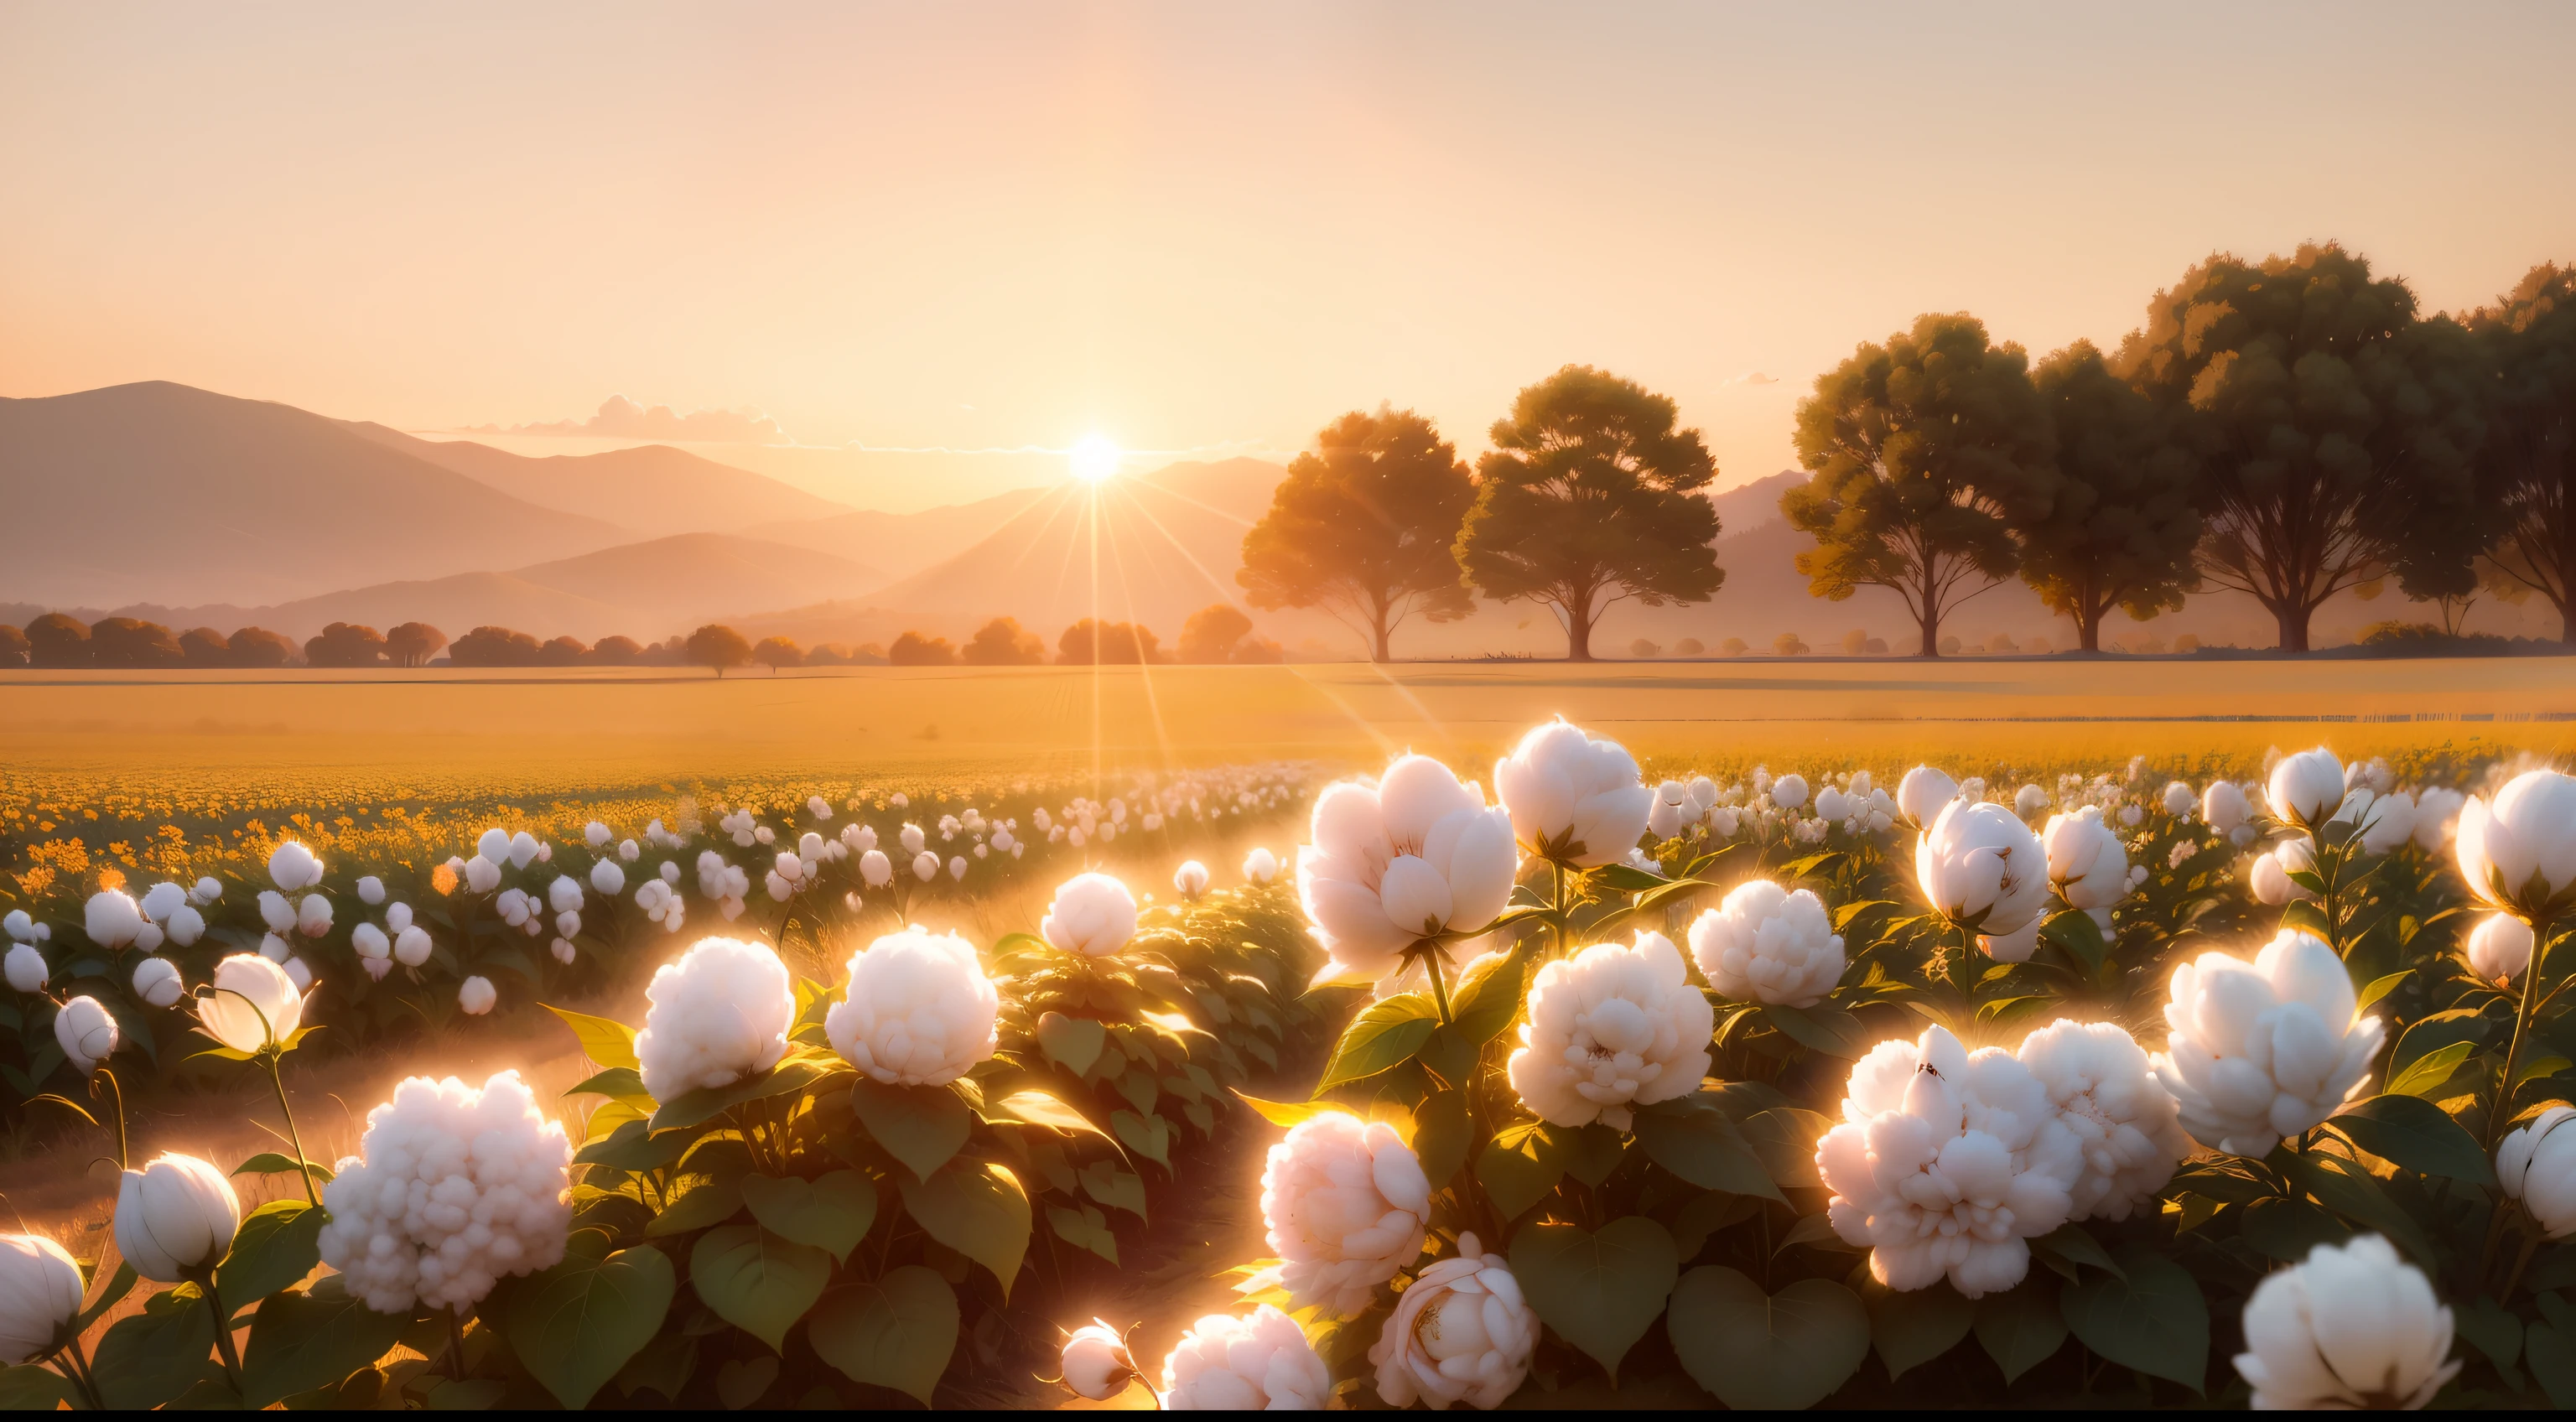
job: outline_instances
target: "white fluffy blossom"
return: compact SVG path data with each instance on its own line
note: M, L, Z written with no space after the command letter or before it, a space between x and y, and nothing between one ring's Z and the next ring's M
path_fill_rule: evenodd
M2564 903L2576 881L2576 778L2551 770L2533 770L2514 777L2492 800L2472 796L2459 815L2456 852L2461 873L2472 893L2487 903L2530 917Z
M836 1052L877 1081L910 1085L942 1085L957 1078L997 1051L998 993L969 942L953 934L935 934L917 927L881 937L850 959L845 994L826 1014L825 1030Z
M2576 1130L2564 1129L2576 1120L2576 1107L2552 1106L2527 1125L2509 1132L2496 1151L2496 1170L2504 1196L2519 1201L2549 1239L2561 1239L2576 1231Z
M2222 835L2229 834L2247 823L2252 813L2252 805L2242 787L2231 781L2221 779L2210 782L2201 796L2201 816L2210 829Z
M613 898L622 892L625 886L626 878L624 871L617 861L603 858L594 865L588 877L590 886L604 897Z
M634 899L650 920L665 927L666 931L676 931L685 916L684 905L678 893L662 878L650 878L637 888Z
M1086 871L1059 885L1040 925L1040 936L1055 947L1090 957L1107 957L1123 949L1134 936L1137 922L1137 901L1122 881L1109 874Z
M2272 768L2266 786L2266 800L2274 818L2303 829L2324 824L2342 804L2346 794L2343 766L2328 749L2322 747L2282 757Z
M1173 879L1174 888L1185 900L1196 900L1206 892L1211 876L1205 865L1197 860L1184 861L1175 872Z
M1183 1336L1163 1366L1163 1406L1170 1410L1322 1410L1333 1395L1331 1372L1296 1322L1266 1303L1241 1320L1224 1314L1202 1316Z
M561 1261L572 1213L567 1190L572 1147L562 1126L546 1116L515 1071L503 1071L477 1089L457 1079L408 1078L397 1086L390 1101L369 1111L357 1156L343 1158L322 1196L330 1217L318 1237L321 1259L346 1277L350 1291L378 1312L407 1313L419 1305L463 1311L486 1297L500 1277L536 1272Z
M2015 1055L2037 1077L2082 1149L2082 1169L2071 1186L2072 1219L2123 1219L2161 1190L2191 1147L2179 1123L2177 1103L2154 1074L2149 1057L2125 1029L2110 1023L2081 1024L2062 1019L2028 1037Z
M115 1020L95 998L85 995L69 998L56 1013L53 1026L56 1042L75 1071L86 1075L115 1050L119 1040L119 1031Z
M1266 847L1256 847L1248 853L1241 866L1243 875L1247 882L1266 886L1276 878L1280 867L1278 857Z
M139 1169L122 1170L112 1232L120 1254L143 1278L173 1284L224 1259L243 1217L239 1201L226 1176L205 1160L177 1153L165 1153Z
M2186 782L2176 780L2168 783L2161 794L2161 805L2167 815L2177 819L2186 819L2198 804L2198 798Z
M1295 1307L1317 1306L1330 1317L1352 1317L1364 1310L1377 1288L1419 1258L1430 1213L1429 1185L1415 1153L1383 1122L1364 1123L1346 1112L1331 1111L1301 1122L1269 1150L1262 1179L1261 1206L1270 1247L1282 1260L1281 1279Z
M141 897L140 908L145 917L155 922L167 924L174 912L186 904L187 890L174 882L165 881L156 884Z
M1515 835L1536 852L1587 869L1622 861L1644 833L1654 793L1642 784L1634 758L1615 741L1590 739L1582 730L1559 719L1531 730L1495 770L1496 791Z
M385 886L380 876L368 875L359 878L354 885L357 894L361 901L370 906L382 905L387 896Z
M523 869L542 856L543 850L529 833L522 831L513 835L509 841L508 858L514 868Z
M1916 765L1902 777L1895 800L1906 822L1919 829L1931 825L1951 801L1959 796L1961 786L1946 773L1928 765Z
M1366 980L1390 976L1400 965L1400 956L1420 940L1442 933L1476 933L1501 914L1509 899L1517 858L1512 839L1515 822L1504 810L1485 806L1481 789L1428 757L1409 755L1396 759L1375 785L1356 779L1328 785L1313 805L1309 843L1298 851L1297 882L1309 918L1337 973Z
M478 894L491 893L500 886L501 870L496 862L479 853L466 861L462 872L468 891Z
M14 1367L52 1351L58 1335L80 1311L86 1284L76 1260L51 1238L37 1234L0 1234L0 1367Z
M198 1001L199 1022L205 1031L229 1049L254 1053L266 1046L290 1039L299 1024L303 1004L300 990L280 964L258 954L238 954L224 958L217 965L210 981L214 990Z
M2428 787L2417 792L2412 836L2417 846L2428 853L2439 853L2455 832L2467 798L2461 791L2444 787Z
M1818 1143L1815 1160L1828 1189L1830 1223L1845 1242L1869 1248L1872 1275L1898 1292L1923 1288L1946 1276L1966 1298L2009 1289L2026 1276L2029 1241L2064 1224L2073 1210L2072 1188L2083 1169L2082 1148L2036 1073L2013 1056L1991 1046L1969 1054L1947 1030L1934 1025L1916 1042L1882 1042L1853 1068L1841 1120Z
M2049 877L2069 906L2087 912L2104 931L2111 927L2112 908L2129 896L2131 886L2126 851L2116 832L2103 822L2100 807L2089 804L2073 812L2054 815L2048 820L2043 836Z
M156 957L145 957L136 964L130 980L136 997L152 1007L167 1008L176 1004L185 992L184 982L178 968L167 959Z
M1809 797L1809 787L1804 777L1793 773L1782 775L1773 782L1768 794L1772 807L1784 812L1794 812L1807 804Z
M465 978L458 988L457 1000L460 1008L468 1015L479 1016L488 1014L497 1003L497 988L486 976L473 975Z
M93 943L113 951L133 943L146 922L139 906L133 898L121 891L104 889L87 899L84 911L84 931Z
M917 880L927 883L935 880L940 870L940 862L936 853L925 850L917 854L912 861L912 868Z
M670 1101L691 1091L726 1086L771 1068L785 1055L795 1014L793 983L784 965L767 945L711 936L693 945L679 959L658 969L647 988L648 1012L634 1045L644 1086L658 1101Z
M1598 1119L1624 1132L1631 1125L1633 1106L1653 1104L1695 1091L1709 1069L1714 1012L1705 996L1688 981L1679 950L1662 934L1639 929L1633 946L1596 945L1542 967L1531 985L1520 1043L1508 1060L1509 1081L1532 1113L1553 1124L1573 1127Z
M585 844L593 850L606 846L614 836L611 828L601 821L593 820L585 824L584 835Z
M32 944L21 942L12 945L0 963L0 972L4 972L9 986L20 993L38 993L44 990L50 978L50 968L41 951Z
M2530 961L2535 936L2532 927L2508 913L2496 912L2483 916L2469 934L2465 947L2465 955L2475 975L2488 982L2501 983L2520 975Z
M1139 1373L1124 1337L1101 1319L1070 1331L1060 1353L1061 1376L1065 1385L1080 1397L1096 1401L1106 1400L1124 1390Z
M1772 881L1755 879L1730 890L1717 909L1706 911L1692 924L1688 934L1693 959L1720 994L1734 1000L1807 1007L1822 999L1840 980L1846 965L1844 939L1832 932L1826 906L1809 890L1788 891Z
M2049 896L2048 859L2042 844L2020 817L2000 806L1967 800L1964 796L1948 803L1917 842L1915 859L1918 885L1934 910L1957 923L1973 925L1986 939L1987 951L2001 961L2026 959L2032 947L2019 941L2041 918ZM2018 946L2019 958L2011 957L2007 943Z
M2439 1302L2427 1278L2378 1235L2363 1235L2341 1245L2317 1244L2303 1263L2264 1277L2246 1303L2241 1320L2247 1351L2235 1356L2234 1365L2252 1388L2252 1407L2262 1410L2421 1409L2462 1366L2450 1359L2454 1338L2453 1314Z
M557 913L576 911L584 905L584 894L582 882L568 875L558 875L549 885L547 891L547 905Z
M1406 1408L1419 1401L1439 1411L1462 1401L1483 1411L1501 1406L1525 1381L1540 1332L1540 1323L1501 1253L1483 1253L1475 1234L1460 1234L1457 1255L1426 1267L1402 1293L1369 1354L1379 1398L1391 1407Z
M1667 779L1656 786L1654 802L1650 805L1647 831L1658 840L1670 838L1678 834L1689 818L1690 804L1688 789L1682 782Z
M2012 808L2014 813L2023 820L2028 820L2047 807L2050 798L2044 788L2035 784L2025 784L2016 792Z
M2418 807L2414 797L2405 791L2392 791L2375 795L2367 801L2361 824L2360 843L2366 853L2376 856L2389 854L2413 838Z
M419 967L429 959L433 945L428 931L416 924L410 924L401 929L395 936L393 948L394 959L407 966Z
M2361 1090L2385 1030L2380 1018L2357 1016L2357 997L2343 963L2324 942L2300 931L2284 930L2249 963L2214 951L2175 966L2169 984L2167 1049L2152 1059L2158 1076L2180 1104L2180 1122L2196 1140L2224 1152L2260 1157L2282 1138L2299 1134L2327 1119L2341 1103Z
M330 899L318 894L311 894L303 898L297 907L296 930L308 937L322 937L329 933L333 920L333 907Z
M2281 842L2269 851L2254 857L2247 869L2247 887L2259 902L2272 906L2284 905L2296 899L2314 898L2314 894L2289 877L2294 873L2315 872L2315 856L2313 842L2303 836Z
M267 870L272 881L280 892L293 893L317 886L323 877L324 866L312 851L297 841L289 840L280 843L273 849L267 861Z

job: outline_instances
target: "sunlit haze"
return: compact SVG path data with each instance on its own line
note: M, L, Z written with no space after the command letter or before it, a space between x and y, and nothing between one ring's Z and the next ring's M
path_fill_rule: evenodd
M1103 436L1093 433L1080 439L1069 452L1068 463L1074 477L1086 483L1098 484L1112 478L1121 470L1122 454L1117 445Z

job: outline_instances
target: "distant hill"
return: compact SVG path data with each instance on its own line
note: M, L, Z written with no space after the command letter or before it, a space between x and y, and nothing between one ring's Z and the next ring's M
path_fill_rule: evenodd
M1024 487L964 504L942 506L906 513L859 510L812 518L753 524L740 531L750 536L829 553L882 569L890 580L902 578L947 559L995 530L1051 491Z
M507 567L588 552L626 540L611 520L539 505L301 410L154 381L52 397L0 400L0 502L14 531L0 566L0 596L49 603L111 606L129 603L269 603L388 578L435 577L465 567Z
M768 524L800 524L853 514L854 510L770 477L728 466L670 446L652 445L582 455L524 456L474 442L425 440L374 422L346 421L343 426L368 439L464 475L510 495L548 508L610 520L647 538L687 532L737 532Z

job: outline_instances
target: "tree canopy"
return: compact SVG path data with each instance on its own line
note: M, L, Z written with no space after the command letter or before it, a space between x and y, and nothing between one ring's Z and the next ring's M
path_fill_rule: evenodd
M690 664L712 668L721 680L725 670L749 664L752 653L751 643L736 630L724 624L707 624L690 634L684 646Z
M1920 630L1920 655L1938 656L1942 620L1955 606L2012 576L2020 557L2013 530L2045 519L2053 506L2052 434L2047 410L2030 378L2026 354L2017 344L1993 344L1982 322L1963 314L1927 314L1882 344L1863 344L1798 406L1795 447L1813 475L1781 498L1785 517L1818 543L1795 559L1815 595L1844 601L1865 585L1897 591Z
M327 625L321 634L307 640L305 647L307 664L316 667L360 667L381 665L385 659L386 639L373 627L334 621Z
M1160 662L1157 636L1141 624L1084 619L1067 628L1059 637L1059 663L1071 665L1132 665Z
M1014 617L995 617L981 627L959 652L960 658L969 665L1034 665L1044 663L1045 647L1042 639L1022 627Z
M421 667L440 650L448 646L449 638L439 629L425 622L413 621L396 625L385 634L385 653L396 665L406 667Z
M2114 375L2096 347L2080 340L2042 361L2033 378L2054 432L2056 484L2049 516L2024 531L2020 572L2046 605L2074 621L2082 650L2099 651L2101 622L2115 606L2139 621L2182 606L2185 590L2195 579L2193 557L2201 530L2195 503L2196 465L2188 451L2170 435L2169 422L2153 404Z
M889 664L900 666L944 666L956 664L958 657L957 649L945 638L908 630L896 636L888 650Z
M1377 663L1390 660L1389 636L1415 612L1436 623L1464 617L1472 610L1453 545L1476 491L1467 466L1426 417L1381 405L1377 413L1349 412L1319 432L1314 450L1298 455L1274 493L1272 507L1246 536L1238 579L1256 608L1319 608L1361 633Z
M1711 544L1720 530L1716 510L1700 492L1715 478L1716 466L1698 431L1679 427L1675 402L1592 366L1570 365L1518 393L1511 414L1491 427L1494 450L1479 461L1477 495L1457 539L1457 559L1476 588L1497 600L1535 600L1554 609L1566 629L1569 660L1589 661L1591 631L1606 608L1629 597L1650 606L1707 601L1724 581Z
M2274 614L2283 650L2307 651L2311 615L2333 593L2391 574L2412 597L2460 594L2474 584L2473 556L2484 540L2472 493L2471 460L2482 438L2484 396L2477 345L2455 321L2418 317L2415 295L2401 279L2375 277L2364 259L2334 244L2311 244L2257 264L2215 254L2149 301L2147 325L2125 339L2112 368L2171 415L2205 472L2200 572L2207 583L2248 593Z
M92 626L90 640L93 664L102 667L133 668L169 667L183 664L186 656L169 628L158 623L126 617L108 617Z
M2497 378L2489 425L2475 461L2480 498L2501 524L2492 567L2512 583L2546 597L2561 615L2562 639L2576 645L2576 271L2546 264L2536 267L2494 305L2472 314L2469 324L2485 344Z

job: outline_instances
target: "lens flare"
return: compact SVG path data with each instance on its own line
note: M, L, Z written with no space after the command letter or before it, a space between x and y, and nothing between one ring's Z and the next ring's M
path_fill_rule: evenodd
M1116 476L1123 455L1117 445L1101 434L1089 434L1078 440L1069 452L1070 468L1075 477L1087 483L1098 484Z

